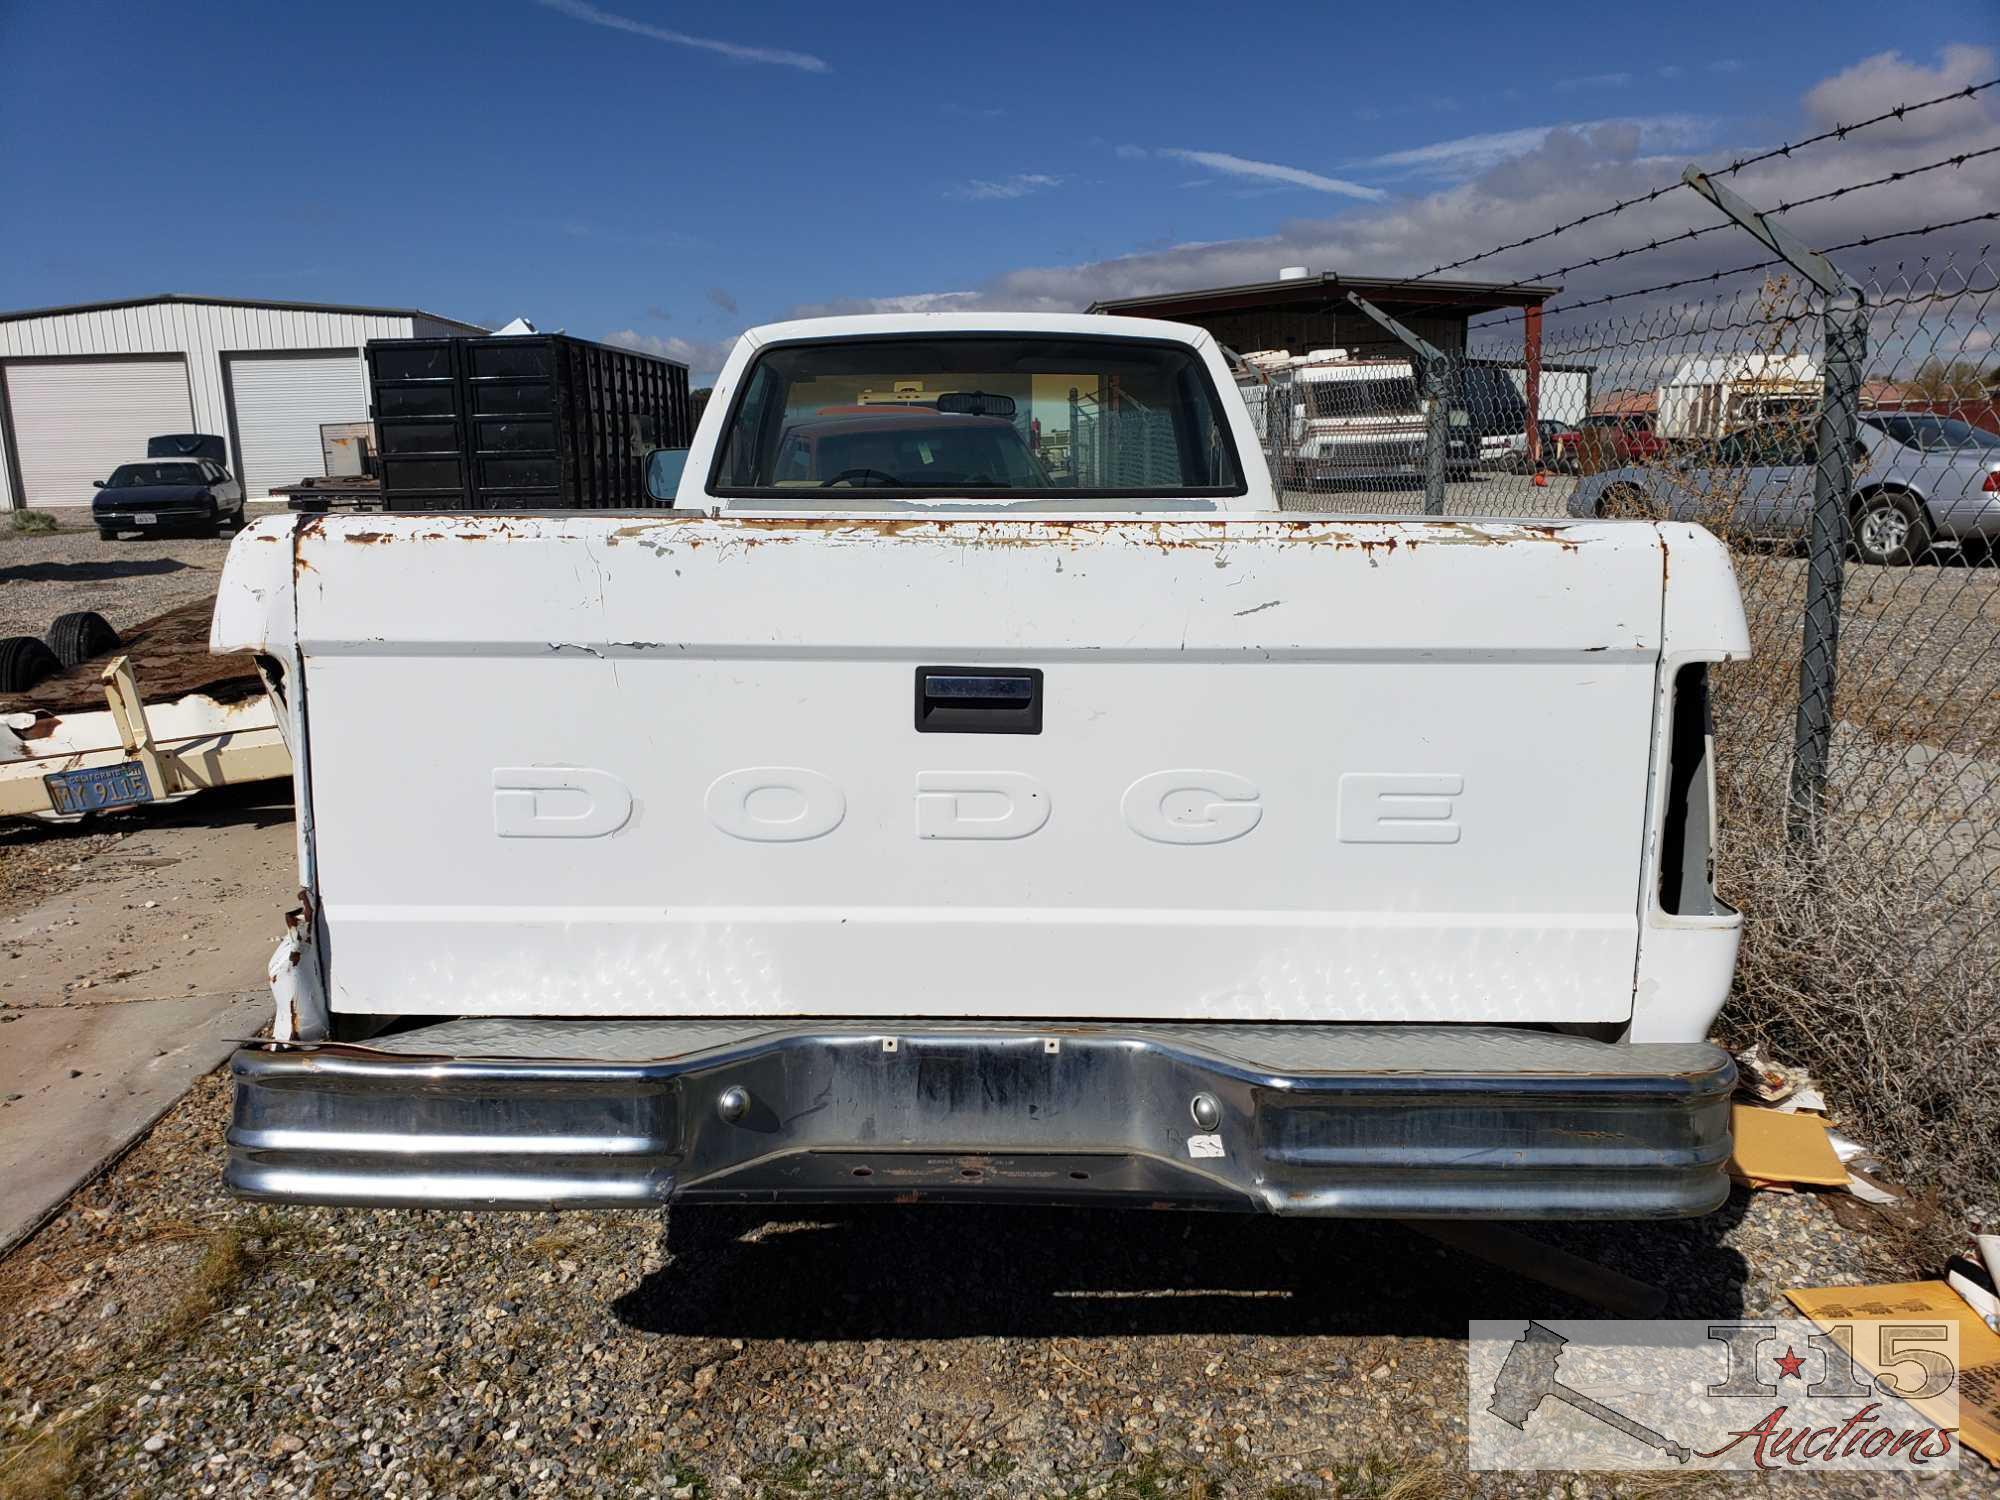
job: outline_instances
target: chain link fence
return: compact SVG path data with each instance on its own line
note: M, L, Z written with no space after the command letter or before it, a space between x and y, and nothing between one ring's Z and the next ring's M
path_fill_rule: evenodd
M1868 1131L1962 1201L2000 1192L2000 1097L1991 1060L2000 1054L2000 565L2000 267L1986 247L1935 249L1902 224L1870 240L1913 238L1907 259L1850 267L1815 255L1763 220L1723 222L1689 191L1690 238L1712 237L1719 270L1662 286L1475 318L1462 352L1442 353L1413 338L1407 358L1351 358L1343 351L1244 351L1239 375L1286 509L1362 515L1681 520L1705 525L1731 548L1755 656L1714 673L1723 893L1749 914L1737 998L1725 1021L1739 1041L1774 1038L1845 1092ZM1738 267L1754 234L1777 259Z

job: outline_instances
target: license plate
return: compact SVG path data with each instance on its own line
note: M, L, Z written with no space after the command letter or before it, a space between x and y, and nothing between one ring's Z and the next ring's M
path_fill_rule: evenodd
M142 765L135 760L114 765L51 773L43 778L53 807L58 813L79 814L150 801L153 797Z
M157 515L153 513L136 513L133 517L134 523L138 525L151 525L157 523Z

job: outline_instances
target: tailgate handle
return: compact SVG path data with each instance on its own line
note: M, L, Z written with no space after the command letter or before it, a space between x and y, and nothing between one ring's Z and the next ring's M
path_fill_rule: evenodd
M1043 673L1038 668L920 667L916 670L915 727L919 733L1041 733Z

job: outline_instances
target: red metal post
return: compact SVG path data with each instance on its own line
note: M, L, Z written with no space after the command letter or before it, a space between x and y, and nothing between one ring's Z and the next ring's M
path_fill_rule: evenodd
M1542 306L1536 304L1525 309L1524 324L1524 404L1526 409L1525 466L1530 473L1539 472L1542 466L1541 444L1539 428L1539 399L1542 353Z

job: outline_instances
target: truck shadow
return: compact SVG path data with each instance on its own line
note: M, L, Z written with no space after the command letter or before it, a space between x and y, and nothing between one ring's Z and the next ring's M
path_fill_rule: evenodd
M69 562L39 562L0 567L0 582L100 582L132 577L160 575L188 570L195 565L168 558L136 558L127 560L108 560Z
M667 1263L613 1303L615 1317L637 1331L680 1336L836 1340L1185 1334L1327 1335L1400 1334L1463 1338L1469 1319L1500 1317L1604 1317L1603 1310L1437 1243L1415 1230L1387 1221L1286 1219L1224 1213L917 1205L804 1209L676 1207L668 1215ZM1518 1226L1534 1237L1658 1286L1669 1294L1663 1317L1733 1317L1742 1311L1747 1264L1725 1238L1745 1212L1747 1195L1739 1189L1718 1213L1696 1221Z

